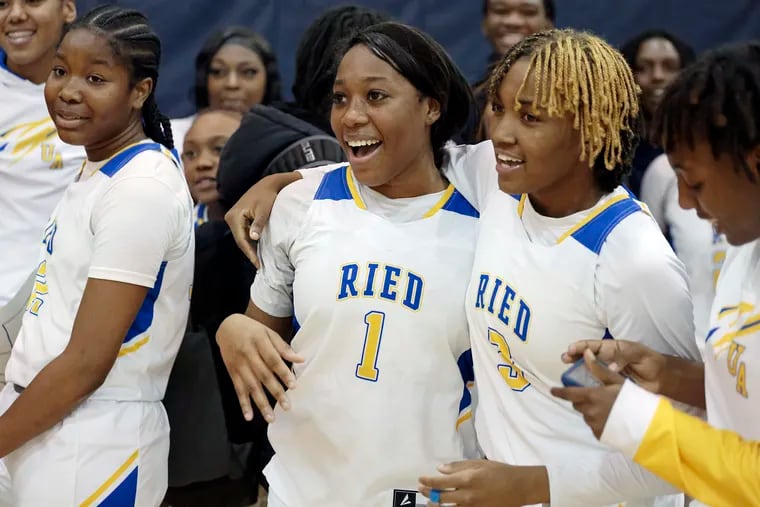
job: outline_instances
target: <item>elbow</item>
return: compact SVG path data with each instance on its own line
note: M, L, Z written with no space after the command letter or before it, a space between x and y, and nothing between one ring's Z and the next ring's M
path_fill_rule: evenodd
M91 354L76 354L69 352L64 352L63 357L70 356L66 362L70 364L71 377L73 390L76 397L81 399L90 395L103 385L115 362L115 358L111 359L99 355Z

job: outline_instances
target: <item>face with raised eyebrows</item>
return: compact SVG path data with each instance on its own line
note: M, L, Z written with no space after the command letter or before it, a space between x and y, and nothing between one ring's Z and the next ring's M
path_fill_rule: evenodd
M152 90L152 81L149 77L132 84L129 68L115 55L108 40L84 28L77 28L66 34L57 51L52 68L45 87L45 97L48 110L56 126L60 138L68 144L85 146L89 159L94 161L110 155L114 148L120 148L125 139L134 137L134 133L141 133L142 106Z
M432 159L430 128L440 116L440 107L436 101L425 97L403 76L364 45L356 45L349 50L341 60L335 80L331 116L332 129L345 151L354 174L360 182L388 195L385 191L390 187L407 185L425 162Z

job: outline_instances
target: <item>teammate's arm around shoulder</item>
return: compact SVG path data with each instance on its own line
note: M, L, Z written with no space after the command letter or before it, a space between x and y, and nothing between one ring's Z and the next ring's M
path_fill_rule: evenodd
M96 204L90 225L94 239L92 260L87 280L68 344L60 355L43 368L0 419L0 456L6 455L59 422L103 383L117 359L123 341L149 290L154 284L168 251L179 242L187 241L187 248L192 248L189 200L185 205L164 185L142 177L115 184ZM187 230L183 239L182 227ZM65 312L66 308L54 308Z
M293 302L292 286L295 276L294 262L291 256L291 250L304 224L318 181L305 180L293 184L278 195L273 207L269 227L263 231L258 247L262 263L251 289L251 300L245 315L232 315L223 322L217 333L217 341L226 367L234 385L244 417L249 421L253 416L251 398L268 423L274 420L272 408L262 388L270 392L285 410L289 405L283 385L291 389L295 384L295 379L284 361L297 362L303 361L288 345L292 332Z

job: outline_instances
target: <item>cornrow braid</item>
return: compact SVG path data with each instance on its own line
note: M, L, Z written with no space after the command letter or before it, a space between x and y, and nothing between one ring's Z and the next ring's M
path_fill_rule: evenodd
M602 190L610 191L618 185L629 170L638 143L641 127L638 92L631 69L618 51L601 39L588 33L567 29L554 29L530 35L510 49L492 73L489 84L489 100L498 101L498 92L504 77L516 61L522 58L530 58L529 69L517 95L523 91L530 71L534 72L535 90L534 108L543 107L550 116L573 115L574 127L581 134L581 158L593 169L597 183ZM514 107L518 109L520 104L516 101Z
M746 43L725 46L705 53L697 62L683 70L667 89L655 114L652 138L668 152L672 152L677 146L685 142L689 148L693 149L697 141L706 140L710 145L713 156L717 158L722 154L728 154L753 182L757 179L746 161L747 153L760 144L760 42L755 41Z
M145 132L148 137L170 149L174 149L172 132L169 119L161 113L155 98L161 54L161 44L159 38L148 22L147 18L138 11L113 5L104 5L95 8L69 26L67 31L78 29L86 29L108 40L114 53L129 69L131 86L144 79L149 78L153 79L153 89L143 105L141 113Z

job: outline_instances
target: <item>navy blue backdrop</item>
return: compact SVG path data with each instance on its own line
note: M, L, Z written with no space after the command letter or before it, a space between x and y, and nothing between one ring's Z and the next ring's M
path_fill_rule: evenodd
M191 114L190 90L192 85L194 56L205 38L216 29L232 24L246 25L266 36L276 49L284 82L284 88L288 96L292 80L295 51L301 35L310 22L327 7L349 3L345 1L324 0L116 0L118 4L136 8L148 15L164 42L164 56L158 93L162 109L172 118ZM664 28L683 38L699 51L724 42L760 38L760 0L754 0L566 0L557 0L557 25L591 30L617 45L641 31L650 28ZM471 81L483 73L489 48L481 34L482 0L360 0L353 3L366 5L383 11L400 20L424 29L444 45ZM77 0L80 14L104 1L99 0Z

